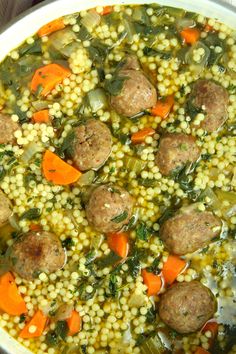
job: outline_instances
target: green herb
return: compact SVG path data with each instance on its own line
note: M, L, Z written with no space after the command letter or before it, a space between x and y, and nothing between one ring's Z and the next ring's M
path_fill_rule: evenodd
M1 164L0 167L0 181L3 180L4 176L5 178L6 172L3 166Z
M191 119L192 121L196 116L197 114L205 112L201 109L203 108L196 107L193 103L192 100L188 100L186 104L186 105L185 109L187 114Z
M26 44L20 47L19 51L19 55L22 56L26 54L41 54L42 52L41 41L42 40L38 39L31 44Z
M56 335L64 341L65 341L68 334L69 329L68 326L67 322L65 321L58 321L56 324L55 331Z
M228 90L231 95L236 94L236 85L232 84L230 84L227 89L228 89Z
M97 254L95 250L91 250L90 253L89 251L85 257L86 258L85 265L86 266L93 262L96 258Z
M22 112L19 106L15 105L13 108L14 114L16 114L19 118L19 122L22 124L26 122L28 122L29 119L28 118L26 114L26 112Z
M132 229L136 222L137 218L135 215L131 215L133 216L131 217L128 224L124 226L124 230L127 231L131 229Z
M125 209L125 211L118 215L112 218L111 221L117 223L123 222L126 218L127 220L128 214L128 213Z
M152 306L148 311L146 315L146 316L147 323L153 324L155 322L156 318L157 312L154 306Z
M115 274L111 274L109 280L109 289L112 297L117 297L118 293L117 278Z
M119 95L121 93L124 83L124 81L128 79L128 77L121 76L115 75L109 80L105 80L104 87L105 89L110 95L115 96Z
M115 264L121 260L121 257L116 254L115 252L111 251L109 254L99 259L98 259L96 263L99 268L103 268L108 267Z
M74 150L74 142L76 138L76 135L74 130L71 130L65 138L60 148L59 149L59 153L61 156L64 152L65 153L70 157L73 156Z
M52 346L54 347L59 344L59 339L55 331L50 331L46 334L46 338L45 341L47 345L51 347Z
M136 278L138 275L140 271L141 267L141 259L144 260L146 259L146 251L143 249L138 248L134 248L131 255L127 260L126 263L128 266L128 271L130 275L134 278Z
M41 92L42 94L43 89L43 85L41 84L39 84L36 89L35 93L34 93L36 97L40 96Z
M93 291L90 293L89 294L86 290L86 287L89 285L91 285L86 282L84 282L80 284L78 288L79 296L79 297L82 301L86 301L93 298L96 292L97 285L96 283L96 287L92 285L91 286L93 287Z
M148 187L152 187L156 186L157 182L155 179L143 178L138 178L137 180L139 185L141 185L148 188Z
M150 238L151 234L150 229L143 223L142 223L138 225L136 230L136 234L138 239L143 241L147 241Z
M28 188L30 184L30 182L35 181L36 181L36 175L32 173L27 173L26 176L25 174L23 179L25 188Z
M81 348L81 354L87 354L87 346L85 345L81 345L80 350Z
M147 268L147 271L153 273L157 275L160 274L160 267L159 269L160 258L158 257L156 258L155 258L151 266Z
M26 211L21 215L20 219L23 220L23 219L32 220L38 219L40 217L41 213L39 208L34 208L30 209Z
M92 36L85 26L81 25L80 30L77 34L77 37L82 41L91 40L92 38Z
M62 247L67 248L65 249L69 250L74 246L74 242L71 237L67 237L66 239L62 241Z
M90 59L94 62L100 64L100 65L104 63L105 60L108 53L109 53L109 49L107 45L103 44L99 39L93 39L90 44L91 45L87 48L89 55Z
M201 155L202 160L207 161L211 160L212 155L208 153L204 154Z
M20 317L19 323L21 323L25 322L26 318L26 315L25 314L21 314Z
M168 52L156 50L152 48L148 47L145 47L143 50L144 55L147 56L160 56L160 59L167 60L171 59L172 55L171 52Z

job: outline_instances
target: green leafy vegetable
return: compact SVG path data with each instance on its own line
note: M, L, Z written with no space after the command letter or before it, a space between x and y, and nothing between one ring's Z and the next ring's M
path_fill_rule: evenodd
M78 288L79 293L79 297L82 301L86 301L93 298L96 292L97 285L97 283L95 288L95 283L93 287L93 285L91 285L93 288L92 292L87 292L86 289L89 284L86 282L84 282L80 284Z
M30 209L26 211L22 214L20 218L21 220L25 219L30 220L34 220L39 218L41 214L40 209L36 208L31 208L33 209Z
M143 50L144 55L147 56L160 56L160 58L164 60L168 60L171 59L172 55L171 52L167 52L158 50L153 49L155 48L145 47Z
M118 293L117 278L115 274L111 274L109 280L109 289L112 297L117 297Z
M56 323L55 332L59 338L60 338L65 341L66 338L69 330L68 326L66 321L59 321Z
M146 241L150 238L151 234L150 230L144 223L140 223L137 227L136 232L137 237L139 240Z
M69 250L74 246L74 242L71 237L67 237L66 239L62 241L62 246L68 250Z
M114 223L118 223L123 222L126 218L127 220L128 214L128 213L125 209L125 211L118 215L112 218L111 221L116 222Z
M99 39L93 39L91 42L90 46L87 48L89 55L90 59L94 62L99 64L103 64L109 51L109 47L101 42Z
M27 43L22 46L19 50L19 55L22 56L26 54L41 54L42 52L41 41L42 40L38 39L31 44L27 44Z
M97 260L97 266L100 268L108 267L115 264L121 260L122 258L115 253L116 252L111 251L109 254Z
M130 275L134 278L136 278L140 272L141 266L141 259L144 260L146 259L146 251L143 249L138 248L134 248L131 255L127 260L126 263L128 266L128 271Z
M128 79L128 77L116 75L115 75L109 80L105 80L104 87L105 89L110 95L115 96L119 95L121 93L124 83L124 81Z
M92 38L92 36L85 26L81 25L80 30L77 34L78 38L82 41L91 40Z
M153 273L157 275L160 274L161 271L159 267L160 259L158 256L157 258L155 258L151 266L147 268L147 271Z
M196 116L197 114L205 112L201 109L203 108L196 107L193 103L192 100L188 100L186 104L186 105L185 109L187 114L191 119L192 121Z

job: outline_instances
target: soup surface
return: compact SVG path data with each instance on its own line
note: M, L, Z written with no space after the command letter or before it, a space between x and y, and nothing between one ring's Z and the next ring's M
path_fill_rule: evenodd
M235 120L236 108L236 31L215 20L182 10L153 4L138 6L112 6L100 7L61 18L46 25L7 56L0 67L0 326L34 353L130 354L199 353L236 353L235 261L236 257L235 236L236 214Z

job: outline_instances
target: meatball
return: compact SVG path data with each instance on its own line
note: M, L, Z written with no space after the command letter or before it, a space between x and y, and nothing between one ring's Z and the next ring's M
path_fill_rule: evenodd
M194 84L190 98L194 106L203 110L205 114L205 119L201 123L200 127L209 132L213 132L223 125L227 118L227 108L229 100L229 96L227 90L219 84L215 83L214 81L208 80L199 80Z
M87 204L86 209L86 213L88 221L95 229L101 232L106 233L115 232L120 230L124 225L128 224L132 214L133 204L133 199L126 190L117 186L109 185L102 185L97 187L92 191Z
M179 255L183 255L189 253L195 252L197 250L202 248L211 242L211 240L220 235L222 224L220 219L214 216L212 212L206 211L200 212L197 207L197 203L184 208L180 209L178 213L169 219L165 221L161 227L160 232L160 236L166 247L170 252Z
M197 281L192 281L175 284L162 295L159 305L159 315L163 322L176 331L180 333L185 334L197 331L203 326L205 322L212 318L216 310L216 303L213 295L209 289Z
M50 273L54 272L63 267L66 261L66 253L59 239L55 234L48 232L43 231L39 232L34 232L30 231L16 239L14 243L8 248L7 255L9 262L11 268L21 277L28 280L32 280L38 276L40 272Z
M10 201L2 191L0 191L0 227L2 227L7 222L9 218L12 214L11 204Z
M175 169L182 166L188 162L193 163L199 158L200 154L200 150L196 143L196 139L193 136L180 133L169 133L165 135L160 139L159 148L155 160L156 165L158 166L161 173L166 176L170 174Z
M72 157L75 164L81 171L92 169L97 169L103 165L108 158L111 152L112 146L112 138L111 133L109 129L105 124L100 121L94 119L90 119L85 123L73 129L75 136L72 143L73 144L72 151Z
M18 123L12 121L11 117L9 115L3 114L0 113L0 144L14 144L16 139L15 138L14 134L16 130L20 129L20 127L18 124Z
M157 96L156 89L148 79L140 68L137 59L133 57L127 57L127 60L123 67L118 71L118 76L125 78L121 92L117 95L111 96L111 106L115 109L117 113L129 117L131 117L147 109L152 107L156 104L157 100Z

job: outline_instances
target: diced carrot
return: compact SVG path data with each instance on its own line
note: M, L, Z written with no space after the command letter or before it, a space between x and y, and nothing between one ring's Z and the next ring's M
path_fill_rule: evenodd
M214 341L217 336L218 332L218 324L215 320L211 320L207 322L203 328L202 331L204 333L208 331L212 332L211 333L211 336L208 341L208 342L211 348L212 344L213 346Z
M29 338L33 338L41 336L45 328L47 321L47 316L44 315L42 311L38 310L31 319L24 327L21 331L19 335L20 338L29 339Z
M206 24L204 28L205 33L206 32L210 32L213 31L213 27L208 24Z
M152 108L151 113L154 116L158 116L164 119L165 118L169 115L174 104L174 96L172 95L170 95L165 98L157 101L157 104Z
M203 348L201 347L197 347L196 352L195 350L194 354L210 354L210 352L209 352Z
M27 313L27 310L26 305L22 297L18 291L18 289L13 276L10 272L6 273L0 277L0 310L9 314L10 315L20 315L24 313Z
M200 35L200 31L196 28L185 28L180 32L181 36L185 42L185 43L193 45L191 44L194 44L199 39Z
M80 177L82 175L80 171L76 169L75 168L64 161L58 156L49 150L47 150L44 155L43 157L43 161L42 166L44 175L47 180L54 183L54 184L63 185L68 185L77 181Z
M50 122L50 118L49 111L50 110L47 109L43 110L33 113L33 121L36 123L46 123Z
M171 285L176 279L181 272L185 269L187 265L186 262L177 256L171 255L170 254L167 260L164 264L163 267L162 272L165 282L169 285Z
M142 269L142 275L144 283L147 287L147 294L148 296L157 295L161 289L162 287L162 279L160 275L156 275L144 269L143 271Z
M105 15L110 14L113 10L113 6L104 6L102 12L100 14L104 16Z
M126 258L128 254L129 248L129 238L127 233L123 232L119 233L117 233L109 234L107 239L109 247L109 248L122 258Z
M35 72L31 82L31 89L34 93L38 93L40 95L45 96L49 94L55 86L63 81L63 80L71 75L71 71L68 69L60 65L53 63L42 67L38 68Z
M79 332L81 328L81 319L80 315L77 311L73 310L70 318L66 320L68 325L69 330L68 335L71 336L72 336Z
M37 33L39 37L47 36L48 35L52 33L61 29L65 28L65 24L64 23L63 18L59 18L57 19L52 21L43 26L39 29Z
M42 229L41 225L32 223L31 225L30 223L30 230L33 231L41 231Z
M133 144L139 144L145 142L146 137L151 136L155 134L155 130L151 128L147 127L147 128L142 129L135 133L131 135L131 140Z

